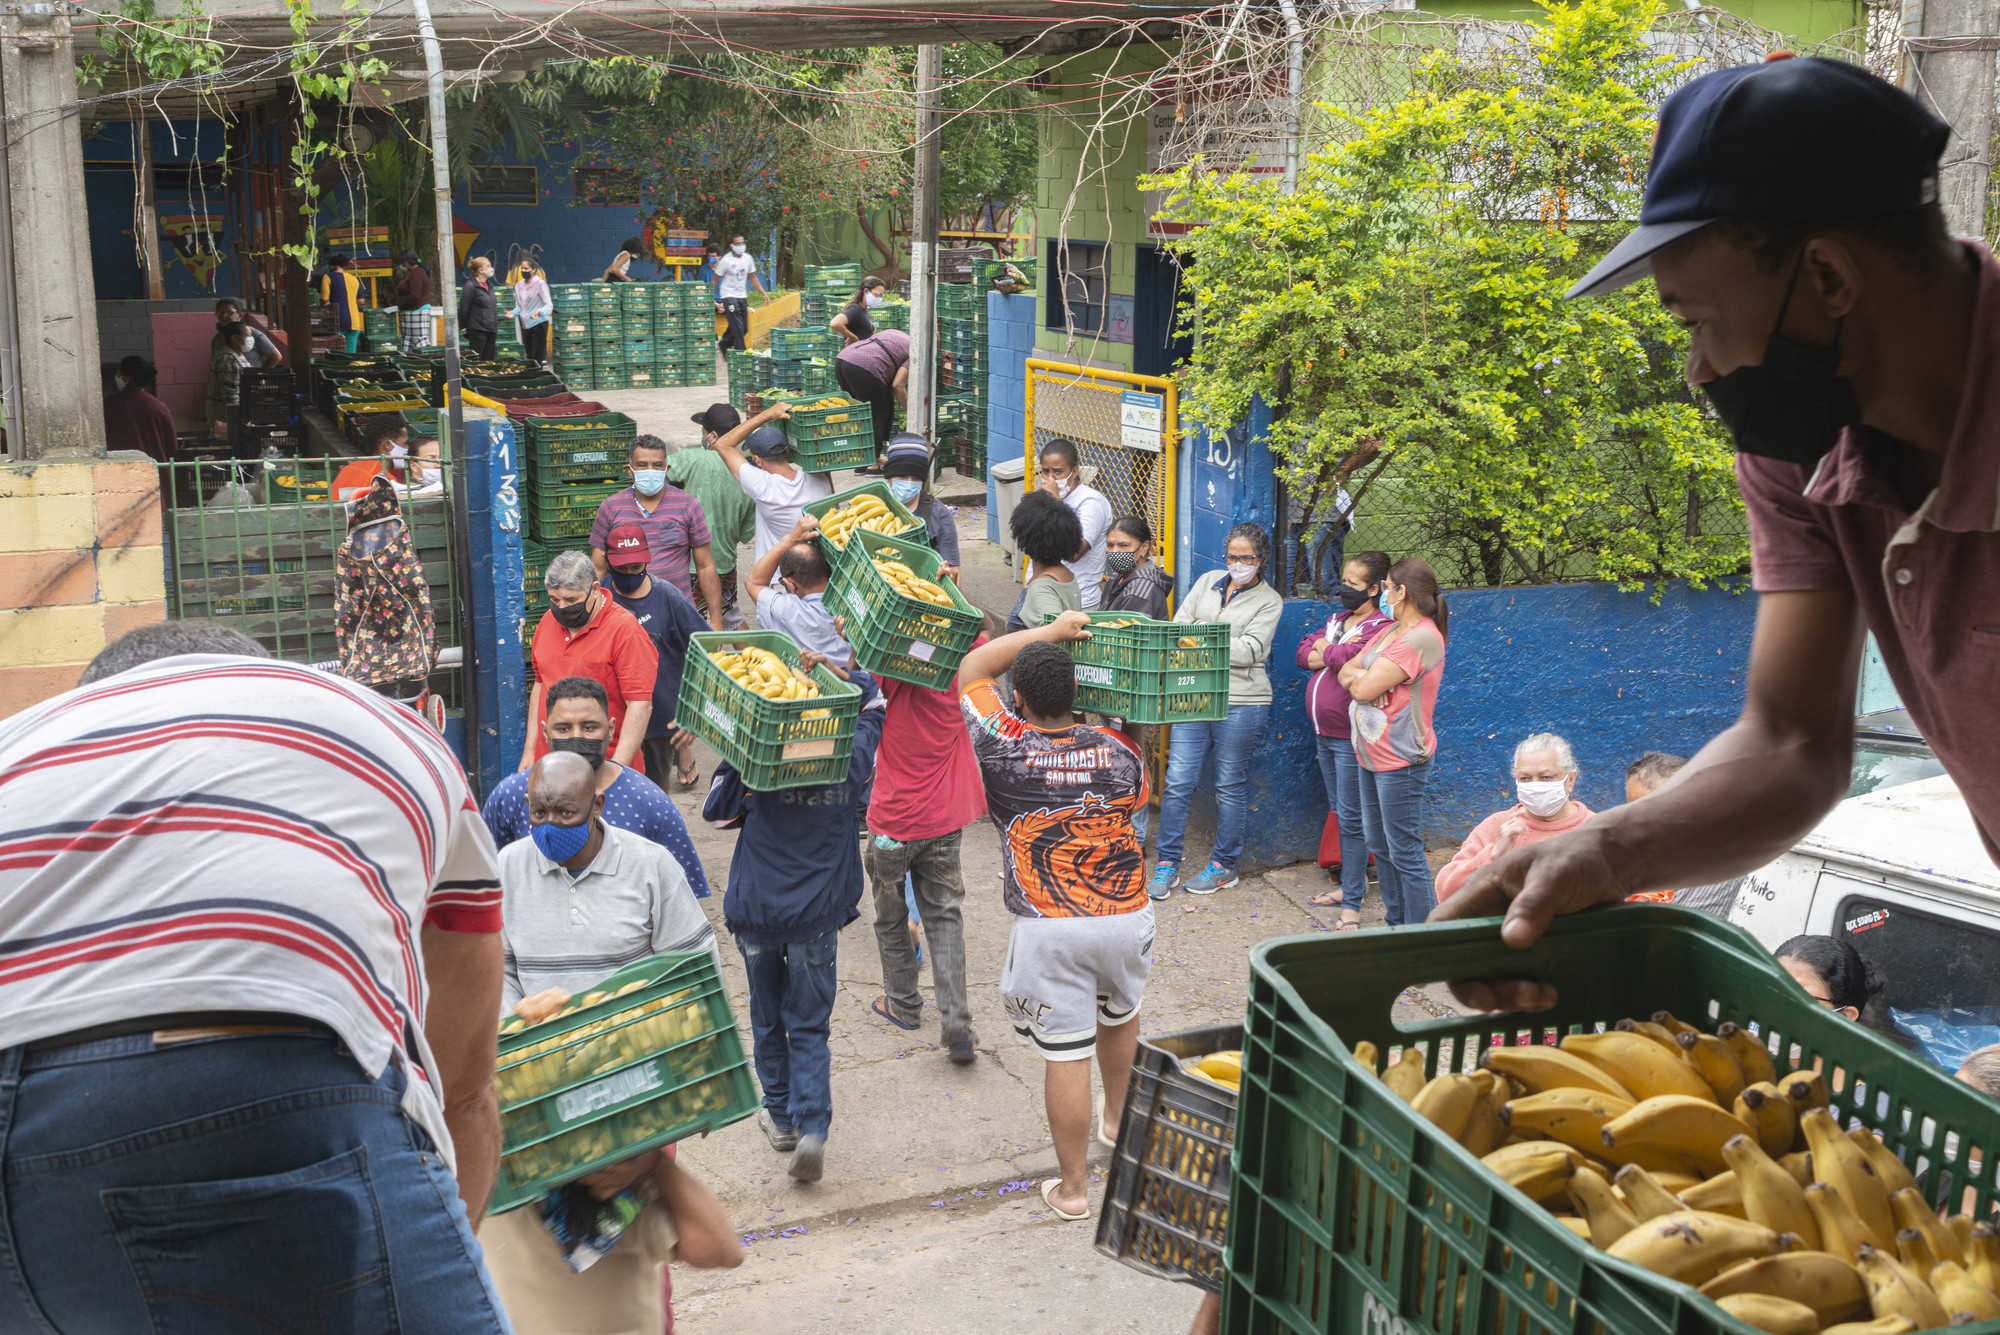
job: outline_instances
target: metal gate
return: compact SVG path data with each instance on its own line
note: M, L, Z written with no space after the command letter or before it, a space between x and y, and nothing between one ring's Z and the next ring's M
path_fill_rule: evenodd
M1153 562L1173 576L1178 545L1176 532L1177 394L1171 379L1029 358L1025 396L1025 488L1032 489L1040 451L1053 440L1066 439L1076 444L1080 464L1096 467L1095 487L1109 499L1115 515L1144 514L1153 533Z

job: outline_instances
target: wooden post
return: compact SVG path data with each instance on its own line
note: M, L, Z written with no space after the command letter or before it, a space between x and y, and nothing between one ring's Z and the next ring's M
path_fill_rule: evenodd
M135 224L137 228L148 299L154 301L164 301L164 279L157 218L155 175L149 122L135 103L131 130L138 150L139 200Z

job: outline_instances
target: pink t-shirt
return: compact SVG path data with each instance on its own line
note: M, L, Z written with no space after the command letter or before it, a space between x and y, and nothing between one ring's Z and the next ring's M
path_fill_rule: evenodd
M940 837L960 829L986 815L985 789L961 711L956 679L944 689L934 690L884 677L877 679L887 706L867 821L869 832L904 842Z
M1535 817L1519 804L1491 815L1480 823L1449 862L1436 873L1434 880L1437 899L1441 902L1456 891L1477 871L1493 861L1501 829L1511 818L1520 817L1526 827L1509 849L1528 846L1579 826L1596 813L1579 801L1572 801L1572 815L1554 820L1543 820Z
M1402 668L1409 678L1389 691L1385 708L1354 701L1350 706L1352 738L1360 766L1374 772L1392 771L1430 760L1437 749L1432 719L1446 656L1445 640L1433 621L1427 618L1409 628L1394 624L1377 635L1353 660L1365 670L1384 658Z

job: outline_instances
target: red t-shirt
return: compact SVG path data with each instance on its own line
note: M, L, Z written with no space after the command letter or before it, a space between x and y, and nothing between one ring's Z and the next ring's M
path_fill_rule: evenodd
M605 593L598 611L581 629L571 633L547 611L535 630L532 646L533 680L545 690L567 676L585 676L600 682L606 689L615 732L608 752L616 752L629 702L651 703L659 664L657 648L636 619ZM532 724L536 761L549 752L543 729L547 707L539 702ZM644 773L643 756L635 751L628 766Z
M887 707L867 821L870 832L904 842L940 837L963 828L986 814L984 785L960 707L956 679L944 689L930 689L887 678L877 678Z

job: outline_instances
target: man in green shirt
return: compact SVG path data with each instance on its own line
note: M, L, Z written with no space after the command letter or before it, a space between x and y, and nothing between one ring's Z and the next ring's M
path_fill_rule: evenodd
M737 410L727 403L717 403L691 418L703 433L703 447L682 447L668 458L666 468L668 481L693 495L702 506L710 530L712 556L721 582L724 628L735 629L745 624L737 602L736 558L739 545L754 541L756 508L711 445L741 424Z

